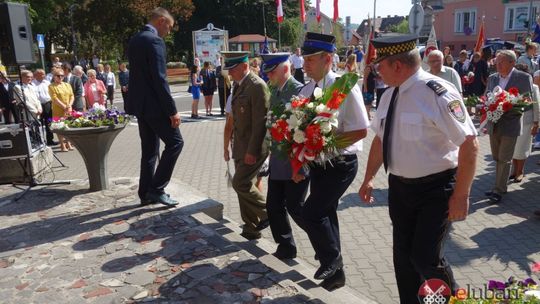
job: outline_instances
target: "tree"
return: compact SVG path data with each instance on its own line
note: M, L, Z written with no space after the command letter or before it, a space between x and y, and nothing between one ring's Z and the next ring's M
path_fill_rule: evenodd
M409 24L407 19L403 19L399 24L390 26L389 29L390 32L403 33L409 33Z

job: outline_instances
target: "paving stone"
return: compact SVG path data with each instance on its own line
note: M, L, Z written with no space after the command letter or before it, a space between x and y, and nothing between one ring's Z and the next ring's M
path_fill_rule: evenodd
M153 282L155 278L155 274L152 273L147 271L142 271L133 273L127 275L124 281L129 284L133 284L143 286L149 284Z

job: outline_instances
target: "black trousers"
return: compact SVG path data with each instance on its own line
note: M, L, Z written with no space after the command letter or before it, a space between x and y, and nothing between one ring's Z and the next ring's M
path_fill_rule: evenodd
M111 106L113 105L114 95L114 86L110 85L108 86L107 87L107 99L110 100Z
M299 68L301 69L295 69L294 74L294 78L298 81L303 84L305 84L304 75L303 69Z
M268 179L268 185L267 200L266 207L271 230L274 241L280 245L290 247L296 247L292 233L292 229L287 215L287 211L299 227L305 230L305 226L301 216L301 209L306 196L309 183L309 179L306 179L298 183L296 183L291 180L276 180Z
M339 225L337 214L337 207L340 198L355 178L358 168L357 155L348 155L333 159L331 165L329 161L324 166L316 166L310 169L310 194L306 201L302 210L302 217L305 224L306 232L322 266L328 266L341 256Z
M221 113L223 116L225 113L225 108L227 99L231 93L231 89L229 88L228 87L225 91L223 87L220 88L218 88L219 101Z
M12 103L7 103L3 112L4 120L6 124L19 123L20 121L20 111L16 105ZM11 118L10 113L13 117L13 121Z
M43 126L45 126L47 144L51 144L54 138L53 134L50 129L50 124L52 117L52 108L51 101L41 104L42 106L42 113L40 117L40 120Z
M455 289L455 283L451 269L443 256L443 246L451 225L448 219L448 200L453 192L452 176L442 178L428 183L418 184L405 183L394 175L389 175L389 211L393 226L393 255L395 272L400 298L400 303L419 303L418 292L422 283L429 279L440 279L447 283L453 293Z
M172 128L168 117L150 119L138 116L139 136L140 134L142 153L138 194L141 199L145 199L146 193L150 192L160 194L164 193L164 189L168 185L178 157L183 147L184 143L179 128ZM165 143L165 148L162 153L156 169L157 158L159 154L160 140Z
M121 91L122 95L122 96L124 103L127 101L128 97L128 92Z

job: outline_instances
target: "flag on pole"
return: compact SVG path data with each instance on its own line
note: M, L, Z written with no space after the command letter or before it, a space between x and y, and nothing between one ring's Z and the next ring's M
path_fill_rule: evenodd
M300 0L300 18L302 23L305 23L306 21L306 15L305 11L304 0Z
M276 0L277 12L277 22L280 23L283 21L283 11L282 0Z
M316 0L316 18L318 23L320 23L321 16L320 13L320 0Z
M424 58L426 58L429 54L431 51L439 49L438 48L436 38L435 29L433 24L428 38L428 39L426 43L425 53Z
M370 33L368 45L367 54L366 58L365 63L366 66L370 64L371 64L371 62L375 60L376 55L376 51L371 42L374 38L374 31L372 27L371 26L371 18L370 20L368 16L368 28L370 29Z
M334 0L334 10L333 19L334 23L337 22L337 21L339 17L338 4L338 0Z
M484 21L485 16L483 16L481 25L477 39L476 46L475 44L474 52L480 52L484 44L485 40L485 36Z
M269 48L267 37L266 35L264 40L263 47L263 48L261 52L261 54L268 54L270 53Z

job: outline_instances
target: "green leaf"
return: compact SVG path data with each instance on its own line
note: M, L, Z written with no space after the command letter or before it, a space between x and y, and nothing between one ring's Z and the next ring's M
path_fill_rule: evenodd
M354 86L357 84L359 76L355 73L347 73L342 76L334 82L331 86L326 88L323 95L322 99L324 104L325 104L330 100L332 96L332 92L336 90L345 94L348 95Z

